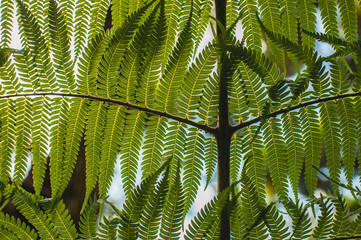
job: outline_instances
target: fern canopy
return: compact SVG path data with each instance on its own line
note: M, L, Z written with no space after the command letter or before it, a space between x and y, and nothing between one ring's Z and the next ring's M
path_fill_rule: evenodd
M0 213L0 238L63 239L177 239L183 235L187 239L214 239L228 237L239 239L294 239L360 236L360 216L354 216L342 193L345 188L351 192L357 204L360 190L353 186L355 175L360 171L358 161L361 142L361 53L358 35L360 3L354 0L293 1L289 0L215 0L152 0L75 0L0 0L0 172L2 209L11 201L28 223L6 213ZM77 163L85 154L85 194L79 223L72 221L64 196L74 176ZM210 187L214 174L218 174L218 194L184 227L185 220L196 199L201 186ZM126 200L121 209L108 201L109 191L118 165ZM316 195L323 169L332 187L329 195ZM28 192L21 186L26 178L32 179L34 192ZM324 54L318 46L322 43L330 45L331 53ZM300 189L304 184L309 199L302 202ZM20 42L16 50L12 45L16 40L12 33L18 33ZM49 181L51 193L45 199L44 192ZM270 188L274 193L274 202L267 199ZM110 208L114 216L105 213ZM344 175L347 183L341 183Z

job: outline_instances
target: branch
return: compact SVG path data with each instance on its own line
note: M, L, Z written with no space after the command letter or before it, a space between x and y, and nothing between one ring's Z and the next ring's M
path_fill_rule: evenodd
M126 102L122 102L117 100L109 99L95 96L91 96L83 94L61 93L25 93L21 94L14 94L4 95L0 96L0 99L7 98L20 97L43 96L53 96L72 97L76 98L76 97L88 99L107 103L117 105L123 106L129 108L135 109L141 111L151 114L160 116L175 120L176 121L190 125L203 130L210 133L214 135L216 134L216 129L209 126L197 123L188 119L182 118L165 112L161 112L156 110L143 107L132 104Z
M297 105L282 109L279 110L268 114L267 118L275 117L284 113L285 113L298 109L319 103L324 102L351 97L360 96L361 96L361 91L356 93L340 94L340 95L329 97L321 98L316 100L305 102L302 103ZM243 122L237 125L231 127L232 131L232 133L233 133L243 128L251 125L258 122L262 119L262 115L260 115L260 116L251 120Z

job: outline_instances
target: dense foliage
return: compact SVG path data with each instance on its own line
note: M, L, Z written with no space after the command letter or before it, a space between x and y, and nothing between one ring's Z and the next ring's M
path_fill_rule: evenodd
M354 175L358 172L357 153L361 143L361 44L357 35L357 11L361 6L353 0L296 0L227 0L225 13L220 10L224 1L196 0L155 0L151 1L129 0L41 0L0 0L0 171L2 208L11 202L28 221L22 221L4 213L0 213L0 235L2 239L117 239L178 239L181 235L188 239L214 239L227 235L234 239L318 239L361 236L361 215L350 211L339 188L349 189L359 204L360 190L353 186ZM79 226L73 222L61 197L71 179L83 139L85 143L86 167L86 193ZM207 186L215 172L219 173L219 194L201 210L188 226L183 227L184 219L194 201L201 182L201 174L205 171ZM117 209L107 198L117 159L119 159L126 200L121 209ZM326 155L327 179L332 183L332 193L326 196L315 195L323 151ZM21 188L30 161L35 194ZM41 196L47 168L50 169L51 199ZM330 56L321 56L315 46L320 42L328 43L334 50ZM274 202L266 202L267 177L271 182L277 197ZM13 29L19 29L21 49L10 48ZM301 201L298 189L303 178L309 195L308 202ZM203 43L207 27L213 31L213 39L208 43ZM110 7L112 28L104 30L107 12ZM104 205L108 205L114 210L114 216L103 215ZM325 33L317 32L317 10ZM347 184L340 184L341 173L345 173ZM142 180L140 186L135 186L139 173ZM296 71L291 77L290 63ZM316 218L316 224L312 225L311 214ZM267 44L267 52L262 49L263 42ZM217 14L212 17L214 6Z

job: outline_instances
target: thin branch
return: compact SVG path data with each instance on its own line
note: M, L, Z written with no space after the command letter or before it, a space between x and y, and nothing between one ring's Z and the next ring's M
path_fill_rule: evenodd
M125 102L123 102L116 100L99 97L95 96L91 96L82 94L62 93L24 93L22 94L14 94L4 95L0 96L0 99L9 98L20 97L43 96L60 96L64 97L83 98L107 103L117 105L123 106L129 108L135 109L141 111L151 114L160 116L175 120L176 121L190 125L203 130L214 135L216 134L216 129L209 126L197 123L193 121L164 112L160 112L160 111L139 106Z
M268 114L267 118L275 117L284 113L287 113L291 111L319 103L324 102L351 97L361 96L361 91L356 93L340 94L340 95L329 97L321 98L316 100L305 102L302 103L297 105L278 110L269 114ZM259 122L261 121L262 115L260 115L260 116L251 120L243 122L237 125L231 127L233 133L243 128Z

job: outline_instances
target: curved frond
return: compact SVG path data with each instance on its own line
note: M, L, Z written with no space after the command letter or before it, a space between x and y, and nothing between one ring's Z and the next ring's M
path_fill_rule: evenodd
M36 229L39 235L43 239L55 239L58 237L58 233L50 219L47 216L40 208L38 204L37 199L29 193L19 190L21 191L17 191L12 200L12 201L16 207L21 213Z
M342 99L337 102L337 112L339 116L340 120L340 135L342 154L343 163L345 171L346 178L349 185L352 186L353 179L355 171L354 167L355 167L356 156L357 148L357 129L356 124L357 126L356 118L354 110L354 105L350 99Z
M333 210L331 202L327 197L325 200L321 194L321 198L317 200L320 206L321 215L319 216L317 220L317 224L314 230L313 231L312 237L315 239L323 239L329 237L329 236L331 232L332 228Z
M187 138L184 153L184 159L183 168L184 172L182 182L183 182L184 198L185 198L184 205L184 215L186 214L192 205L197 194L201 179L201 172L203 169L203 162L202 155L203 157L204 137L203 133L201 130L193 128L188 128Z
M298 199L298 190L299 182L304 161L304 151L301 127L298 114L293 112L289 112L281 116L282 121L282 125L285 135L285 139L287 155L288 171L289 177L291 184L293 192Z
M98 182L100 161L102 145L102 139L104 132L105 121L106 115L106 105L101 102L96 102L91 102L89 107L86 125L85 140L86 172L86 191L84 200L83 209L84 209L86 203L87 203L91 193Z
M330 178L335 181L339 182L341 171L341 153L340 149L341 149L340 143L341 143L340 139L338 119L336 113L335 115L336 110L336 106L334 102L323 103L320 107L320 113L323 138L325 143L325 147L326 157L330 174ZM332 183L335 192L338 192L338 184Z
M339 31L338 29L337 18L337 9L336 0L320 0L318 1L323 25L326 33L329 35L333 36L337 36Z
M69 108L69 100L63 97L53 99L51 106L51 113L52 113L50 121L51 126L50 133L50 149L51 147L50 156L50 178L52 190L53 195L57 194L61 186L62 182L61 181L63 172L62 169L64 160L65 162L64 155L65 144L66 132L66 125ZM39 183L39 194L41 190L41 185ZM38 177L38 180L44 180ZM36 179L34 175L34 181Z
M90 18L90 22L89 33L88 38L91 39L93 38L104 31L103 28L108 8L109 8L109 0L94 0L92 3L91 7Z
M32 148L33 158L32 162L33 166L33 177L35 192L40 194L42 187L44 179L47 166L47 160L49 153L49 146L48 146L50 134L49 132L50 120L50 113L51 109L50 105L52 101L48 97L42 96L44 97L38 97L33 99L33 112L32 114L33 118L32 127Z
M105 197L110 186L114 171L114 168L116 160L116 156L119 150L121 142L122 132L124 127L125 115L125 108L120 106L110 105L106 114L106 118L104 130L104 136L102 142L101 154L99 172L99 195L101 199Z
M140 149L142 144L144 131L143 133L146 113L134 110L129 110L126 117L121 144L120 155L120 160L122 181L124 185L124 189L126 196L129 196L132 190L135 186L135 183L138 166L138 162L140 158Z
M287 239L290 234L288 227L286 226L286 222L283 217L273 203L272 205L268 210L266 214L266 218L265 220L272 239L277 239L281 240L283 239Z
M254 49L258 51L261 51L262 44L261 41L261 33L262 35L261 29L257 20L256 13L258 10L257 1L253 0L246 0L244 1L240 1L240 9L242 16L241 20L242 20L243 25L245 42L248 48L250 48Z
M305 0L297 0L297 5L299 9L299 16L303 16L299 18L299 20L300 28L308 31L315 32L316 26L316 6L313 2ZM301 35L302 42L302 46L304 46L308 48L314 48L315 44L315 40L311 37L307 35L303 32Z
M117 94L125 97L125 102L134 102L136 97L136 88L138 84L139 74L140 68L142 63L143 57L146 52L145 46L149 40L149 35L152 34L151 27L157 14L157 7L151 13L144 23L143 23L135 34L133 39L130 45L124 60L121 65L119 79L119 84L117 87Z
M275 118L276 119L268 119L265 125L264 134L267 152L267 160L268 166L270 170L270 174L272 179L272 182L276 192L281 198L287 196L287 174L286 149L285 142L282 135L281 129L281 125L280 120Z
M156 96L156 103L158 108L165 112L173 112L176 105L177 97L179 94L179 89L186 73L187 67L192 53L192 49L193 43L192 34L190 26L190 19L189 19L186 26L180 34L179 38L176 45L173 50L166 67L164 72L158 85L159 90L155 92Z
M18 237L17 239L25 239L34 240L38 239L38 236L34 229L32 229L24 223L14 217L4 213L0 212L0 223L1 229L6 229L14 235ZM12 236L9 233L8 237Z
M188 227L188 229L186 232L185 239L199 239L203 238L212 227L212 225L219 217L219 215L228 200L230 188L227 188L215 197L213 198L211 202L207 203L204 208L203 207L199 213L194 217Z
M293 230L292 234L290 238L295 239L308 239L311 235L312 228L311 227L311 222L306 208L305 208L302 203L301 205L293 203L290 199L284 205L286 209L292 220L292 230Z
M15 149L15 153L14 174L13 181L20 184L24 180L26 173L27 164L30 152L31 144L31 137L32 115L32 99L24 97L26 98L19 98L15 100L16 107L15 112L16 110L16 138L15 140L16 144Z
M184 196L182 184L180 180L179 167L181 166L178 166L176 178L173 184L170 188L168 198L165 204L162 212L162 216L160 232L160 236L162 239L169 240L173 239L174 240L179 239L180 231L183 223L184 203Z
M166 166L168 169L168 162L165 162L158 170L148 177L141 182L140 186L137 186L129 196L124 203L123 208L119 230L119 237L122 239L136 239L139 230L138 227L138 222L141 216L143 210L145 206L149 200L149 196L154 189L156 183L159 176ZM164 175L168 176L168 172Z
M65 144L64 161L62 164L62 174L60 180L58 177L59 185L60 183L59 193L61 193L65 190L67 185L71 178L74 169L78 154L78 150L80 146L80 143L83 137L85 126L86 113L88 110L88 99L73 98L69 109L67 125L66 127ZM52 193L56 193L56 189L51 189L55 192Z
M8 47L11 42L11 36L13 24L13 17L14 5L15 5L13 0L2 0L0 6L0 12L1 16L0 25L1 33L0 40L0 44L1 48Z
M0 133L1 147L0 178L4 181L8 181L10 175L12 162L11 155L15 148L15 142L14 142L16 130L15 125L15 103L13 99L0 99L1 125L1 129Z
M177 105L177 115L185 115L185 118L190 118L192 119L196 117L198 104L202 96L202 90L207 82L210 74L214 70L217 58L218 52L217 47L210 43L204 49L197 57L196 61L190 67L181 85L180 90L179 101Z
M54 53L53 56L54 66L56 69L57 82L64 88L67 88L67 92L72 92L75 88L73 62L70 55L70 46L69 35L67 27L65 18L62 11L57 5L56 0L50 0L49 11L49 23L51 44L51 48Z
M59 238L64 239L77 239L78 235L74 224L71 218L71 216L65 206L65 205L62 200L57 200L56 198L48 202L43 203L42 206L45 208L47 216L49 217L52 223L59 234Z
M340 10L341 24L344 31L345 37L348 42L353 42L357 41L358 38L357 33L357 24L356 5L354 0L337 0L337 4Z
M168 171L151 193L149 199L145 205L143 210L142 215L139 221L139 233L138 237L145 240L152 239L156 239L157 237L162 217L173 217L171 216L162 216L162 212L166 199L168 191Z
M321 152L321 132L319 128L318 121L318 114L315 107L307 106L309 107L300 109L300 121L302 128L302 138L304 143L305 159L305 180L307 188L312 197L316 188L317 180L317 171L314 167L319 168L320 164Z
M217 147L216 138L213 136L215 135L207 136L206 134L204 141L205 142L204 149L205 159L207 159L205 162L205 169L207 178L206 180L206 184L205 188L207 188L208 184L209 184L214 173L216 168L217 162Z
M142 161L142 172L143 172L142 176L145 177L149 176L157 170L160 166L164 144L164 137L166 136L165 132L167 120L165 118L156 116L150 116L146 121L147 127L145 132L143 148L144 149Z
M97 214L99 209L99 205L100 205L96 200L96 198L90 198L88 203L86 204L83 212L80 218L79 226L80 232L79 237L86 239L98 239L96 238L97 224Z
M120 73L119 71L119 67L125 56L125 54L132 39L135 31L137 29L139 21L141 20L145 12L149 6L149 4L144 6L128 17L126 22L119 28L115 30L111 37L109 45L105 52L103 57L100 62L97 78L98 84L98 95L109 99L116 96L117 88L118 77ZM127 96L119 96L123 99Z

